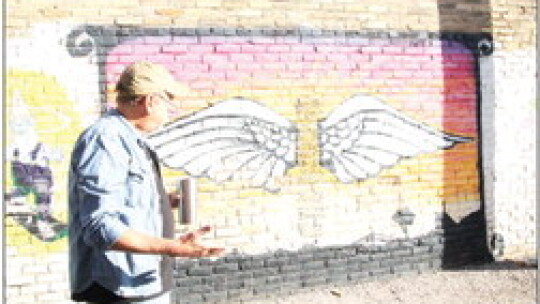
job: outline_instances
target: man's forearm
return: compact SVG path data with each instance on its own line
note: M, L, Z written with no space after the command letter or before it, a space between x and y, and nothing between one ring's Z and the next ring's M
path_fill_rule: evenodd
M218 248L209 248L198 245L192 242L183 242L180 240L174 240L155 237L132 230L126 230L115 243L111 246L112 250L126 251L130 252L148 254L156 254L167 255L177 257L203 257L219 255L223 250Z
M111 249L115 250L132 252L136 253L155 254L159 254L166 255L170 254L172 245L173 247L176 241L162 238L155 237L148 235L132 230L126 230L120 237L111 247Z

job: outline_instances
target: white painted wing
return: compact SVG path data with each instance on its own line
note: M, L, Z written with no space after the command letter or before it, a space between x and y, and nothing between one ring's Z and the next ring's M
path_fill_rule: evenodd
M284 176L287 170L296 165L296 147L298 130L290 121L262 105L250 100L239 98L232 98L196 113L190 117L177 120L167 125L162 129L150 135L149 140L164 165L170 168L182 170L195 177L207 177L217 182L221 182L232 179L239 180L250 180L255 187L262 187L271 192L280 191L275 184L275 178Z
M468 142L470 138L449 135L438 131L426 125L409 118L374 97L365 95L355 95L336 108L327 118L319 122L318 126L320 149L320 165L334 173L339 180L345 183L349 183L378 175L382 169L392 167L401 159L452 147L457 143Z

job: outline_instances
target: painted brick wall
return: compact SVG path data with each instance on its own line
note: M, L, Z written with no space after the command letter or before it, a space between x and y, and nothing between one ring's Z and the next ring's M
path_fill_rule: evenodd
M68 303L66 264L66 168L72 143L80 131L114 103L113 83L127 63L142 59L164 63L186 87L177 112L177 122L188 124L194 113L206 119L215 112L219 131L199 138L186 131L191 142L229 145L224 131L237 126L242 113L265 128L285 132L277 139L252 136L242 119L233 138L250 138L249 151L260 156L237 175L229 173L245 155L224 156L205 172L195 159L189 164L166 160L181 170L165 169L167 187L174 191L179 179L189 177L194 185L196 220L192 225L178 225L178 233L203 223L215 226L215 233L206 240L231 249L227 256L218 260L178 260L176 267L177 282L174 303L236 301L272 293L280 294L319 284L341 284L429 270L489 259L492 251L497 257L528 258L536 247L534 187L535 123L535 53L534 1L362 1L202 1L171 4L166 1L150 0L95 1L84 3L43 0L7 2L6 156L6 296L9 303ZM354 150L350 143L378 135L374 142L380 152L369 155L386 164L379 169L350 153L341 158L328 156ZM382 144L381 135L401 138L402 146ZM408 140L421 151L405 153ZM391 148L397 163L380 151ZM404 224L408 213L414 216L412 223ZM426 133L436 137L418 142ZM347 118L347 125L331 122ZM231 174L230 181L215 181ZM202 134L204 124L193 127ZM289 149L285 157L277 147ZM282 170L263 171L283 165ZM239 95L244 102L230 100ZM182 155L195 152L186 148Z

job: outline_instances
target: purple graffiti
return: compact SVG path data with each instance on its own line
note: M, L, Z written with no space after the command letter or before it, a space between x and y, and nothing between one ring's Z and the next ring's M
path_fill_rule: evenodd
M14 182L16 186L14 191L11 194L11 196L20 196L34 193L36 198L36 204L39 218L44 219L50 218L51 192L53 184L53 178L51 169L48 164L48 158L44 156L40 157L43 146L40 142L30 153L32 162L23 162L19 160L19 154L18 150L14 150L14 159L11 163L12 174Z

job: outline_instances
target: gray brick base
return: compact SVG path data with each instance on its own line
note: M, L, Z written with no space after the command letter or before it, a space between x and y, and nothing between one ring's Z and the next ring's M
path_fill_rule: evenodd
M188 303L239 303L243 300L269 296L277 296L294 292L306 287L350 284L405 274L420 273L440 269L445 263L445 255L458 250L451 260L454 265L463 264L486 259L485 252L477 247L482 240L473 238L444 238L449 235L442 230L418 238L393 240L383 245L374 245L356 244L336 247L308 248L295 252L283 251L257 256L228 256L215 260L176 260L177 287L173 293L173 303L181 304ZM459 249L444 248L448 246L459 246Z

